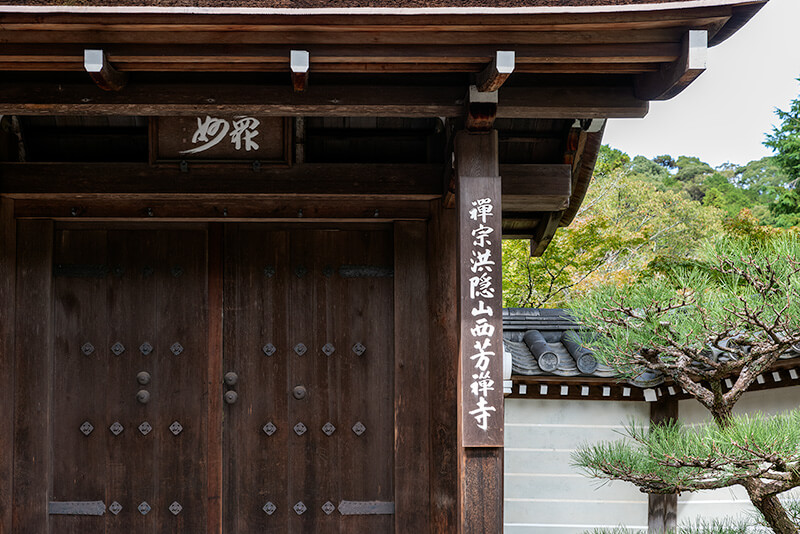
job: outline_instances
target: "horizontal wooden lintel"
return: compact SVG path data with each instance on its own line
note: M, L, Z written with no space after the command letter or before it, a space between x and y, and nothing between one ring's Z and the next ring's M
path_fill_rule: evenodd
M341 86L312 85L303 93L295 93L290 86L219 84L129 84L123 92L105 92L91 84L17 83L7 81L0 84L0 114L35 115L142 115L158 116L231 113L288 116L332 116L457 117L463 115L466 92L466 86L375 86L363 85ZM499 90L497 118L546 118L551 119L643 117L647 112L649 103L635 98L632 85L614 86L588 86L504 87Z

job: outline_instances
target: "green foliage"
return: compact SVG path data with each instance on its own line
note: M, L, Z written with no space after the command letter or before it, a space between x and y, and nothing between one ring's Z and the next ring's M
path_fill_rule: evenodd
M718 489L740 483L744 480L771 470L797 473L800 468L800 409L770 417L761 414L734 416L728 425L720 426L712 423L687 427L677 423L649 428L631 422L626 428L627 440L601 443L583 447L573 454L573 464L592 477L631 481L648 493L678 493L703 489Z
M580 302L573 303L574 310L590 331L600 333L602 337L595 343L598 357L626 376L635 376L647 362L636 356L644 349L652 351L653 362L660 371L669 372L674 363L686 357L697 366L706 365L708 346L717 343L720 336L734 336L751 346L766 342L772 333L764 330L763 324L780 333L800 331L800 263L800 241L795 234L784 234L764 240L730 237L717 239L700 248L696 262L679 265L663 264L659 275L625 286L610 284L599 287Z
M792 180L800 180L800 98L792 100L789 111L777 109L776 113L781 121L781 125L773 128L772 132L767 135L766 145L774 149L776 153L775 158L778 164Z

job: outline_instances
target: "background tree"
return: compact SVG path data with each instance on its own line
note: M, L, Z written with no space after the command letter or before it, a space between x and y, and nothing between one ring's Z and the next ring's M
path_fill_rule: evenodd
M648 430L632 423L628 428L629 440L584 447L577 452L573 461L593 476L631 482L647 493L676 493L741 485L773 531L783 534L799 532L778 499L778 495L800 485L800 410L774 417L734 417L733 408L744 392L787 351L800 349L800 240L792 233L717 239L702 249L693 265L674 267L632 286L608 285L597 289L575 309L586 329L599 337L593 340L599 358L624 376L633 377L645 370L660 372L708 409L715 423L689 428L674 424ZM725 380L733 384L726 392Z
M800 224L800 196L797 191L797 184L800 179L800 98L792 101L788 111L777 109L776 113L781 121L780 126L774 127L772 133L768 134L765 144L775 150L775 160L792 182L792 188L785 188L772 206L773 212L781 221L784 226Z

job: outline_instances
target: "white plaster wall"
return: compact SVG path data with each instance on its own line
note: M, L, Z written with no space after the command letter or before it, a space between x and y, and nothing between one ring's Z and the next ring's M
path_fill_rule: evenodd
M505 534L582 534L585 530L602 526L619 526L647 528L647 497L631 485L622 483L604 484L584 477L570 465L570 454L578 443L620 439L618 432L632 416L644 424L649 420L649 403L640 402L539 400L535 399L507 399L505 406L506 424L504 530ZM678 503L678 522L702 518L732 516L752 510L745 492L738 488L680 495ZM772 390L746 393L737 405L737 412L772 414L800 406L800 385ZM679 402L680 418L689 424L710 420L706 410L694 400Z
M594 527L609 526L647 527L647 497L631 485L622 483L605 484L585 477L570 465L570 454L579 443L618 439L624 424L631 416L646 424L649 418L649 404L634 402L538 400L534 399L507 399L505 406L506 421L504 530L505 534L579 534Z

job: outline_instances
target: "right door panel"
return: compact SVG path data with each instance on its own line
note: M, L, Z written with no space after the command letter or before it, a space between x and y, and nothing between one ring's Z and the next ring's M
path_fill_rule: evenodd
M223 388L237 393L236 402L224 406L224 520L226 532L390 533L393 529L394 360L392 227L388 226L359 229L280 229L263 225L234 224L225 228L223 373L236 372L236 382Z

